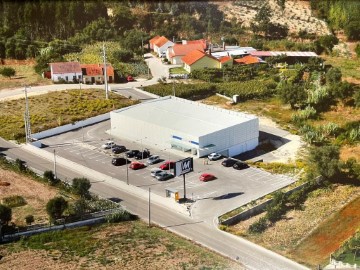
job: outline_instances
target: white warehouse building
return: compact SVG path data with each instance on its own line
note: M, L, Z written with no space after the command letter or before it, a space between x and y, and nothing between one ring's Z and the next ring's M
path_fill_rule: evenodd
M256 148L258 144L259 130L259 122L257 117L252 115L218 108L200 103L179 98L172 96L168 96L160 98L110 112L111 124L111 132L112 136L140 142L145 145L150 145L157 148L174 148L185 152L188 151L195 156L200 157L205 156L213 152L217 152L226 156L233 156Z

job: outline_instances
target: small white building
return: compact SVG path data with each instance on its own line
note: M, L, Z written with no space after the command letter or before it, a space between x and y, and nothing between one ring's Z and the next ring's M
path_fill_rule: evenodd
M140 142L145 145L152 145L157 148L176 149L186 152L188 151L193 155L197 157L205 156L213 152L217 152L227 156L233 156L254 149L258 145L259 129L259 122L257 117L252 115L226 110L196 102L170 96L167 96L153 100L117 110L110 113L111 123L111 132L112 136Z
M162 36L155 40L155 41L153 44L153 48L155 53L157 53L159 57L163 56L165 57L166 52L169 47L174 45L174 43L166 38L167 37Z
M79 62L57 62L55 63L49 63L51 75L51 79L55 82L58 82L59 80L63 80L67 82L72 82L81 81L82 79L82 72L81 67Z

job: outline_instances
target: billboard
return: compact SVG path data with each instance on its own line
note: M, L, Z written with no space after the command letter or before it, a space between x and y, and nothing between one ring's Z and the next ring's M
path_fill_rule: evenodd
M193 171L193 158L191 157L188 158L180 160L175 163L174 172L175 176L179 176L190 172Z

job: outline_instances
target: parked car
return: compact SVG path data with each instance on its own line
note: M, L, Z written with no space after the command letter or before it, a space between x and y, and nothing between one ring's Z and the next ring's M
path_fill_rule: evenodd
M127 76L127 81L129 82L133 82L134 80L134 78L130 75Z
M144 151L137 153L134 157L134 158L139 160L144 158L148 158L150 155L150 151L148 150L144 150Z
M245 169L249 167L248 164L245 163L241 161L237 161L234 165L233 163L233 168L239 170Z
M149 157L147 161L148 164L154 164L160 162L160 157L158 155L154 155L150 157Z
M165 170L169 170L169 166L171 170L172 169L173 169L175 165L175 162L173 161L167 161L165 162L159 166L160 169Z
M145 167L145 164L140 162L132 162L129 167L130 168L134 170L137 170Z
M112 164L115 166L119 166L127 164L131 164L129 163L132 162L126 159L121 157L116 157L118 158L113 158L112 160Z
M154 177L155 177L161 173L165 171L158 168L156 168L151 171L151 176Z
M127 152L126 155L128 158L132 158L136 156L140 151L138 150L131 150Z
M126 151L127 150L125 146L119 145L115 145L117 146L112 147L112 151L114 154L118 154Z
M212 174L208 173L204 173L200 175L199 180L205 182L210 181L215 179L215 176Z
M219 159L222 158L222 155L221 155L217 153L210 153L212 154L208 155L208 159L210 160L214 160L214 161Z
M100 147L104 149L109 149L117 145L115 143L114 141L108 141L104 143L104 144Z
M221 164L225 167L229 167L234 165L234 164L238 161L230 158L225 159L224 162L223 160Z
M164 181L170 179L174 177L174 175L165 171L164 171L160 173L156 176L155 177L156 179L160 181Z

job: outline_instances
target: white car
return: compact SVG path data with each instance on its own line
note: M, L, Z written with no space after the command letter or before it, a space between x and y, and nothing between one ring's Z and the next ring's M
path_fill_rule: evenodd
M101 148L105 149L109 149L115 146L116 145L114 141L108 141L104 143L101 147Z
M208 155L208 159L211 160L217 160L221 158L223 156L217 153L210 153L212 154Z
M163 172L164 172L164 171L158 168L156 168L151 171L151 176L154 177L155 177Z
M148 164L154 164L160 162L160 157L158 155L154 155L150 157L149 157L147 161Z

